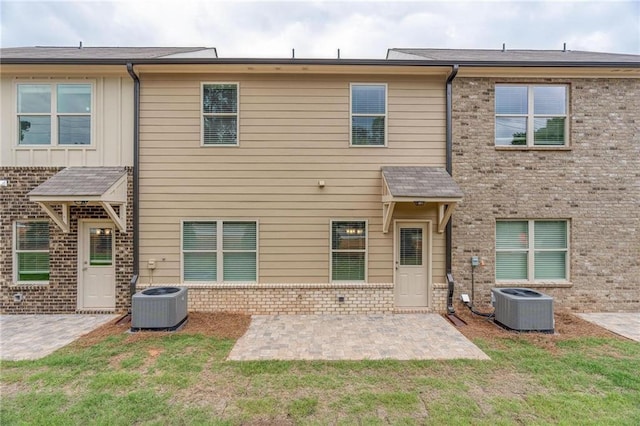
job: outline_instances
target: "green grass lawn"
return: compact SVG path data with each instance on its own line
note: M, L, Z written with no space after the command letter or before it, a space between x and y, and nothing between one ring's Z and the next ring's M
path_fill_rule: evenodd
M38 361L2 362L0 374L2 393L0 424L82 425L89 424L114 425L260 424L365 425L392 424L502 425L519 424L640 425L640 344L613 338L577 338L558 342L552 351L519 337L475 341L491 357L491 361L466 360L405 362L395 361L329 362L229 362L224 360L235 342L200 335L178 334L132 339L125 334L112 336L92 346L72 345Z

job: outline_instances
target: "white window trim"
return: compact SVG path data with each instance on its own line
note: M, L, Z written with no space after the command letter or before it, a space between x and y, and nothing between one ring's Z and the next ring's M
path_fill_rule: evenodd
M349 92L349 141L350 147L359 148L383 148L388 146L388 83L368 82L359 82L357 83L350 83ZM384 86L385 90L385 111L384 115L380 114L353 114L353 86ZM353 116L360 117L377 117L384 116L384 145L353 145Z
M27 220L15 220L13 223L13 238L12 242L13 278L14 285L48 285L50 280L36 281L19 281L18 264L17 233L17 223L30 223L39 222L48 223L50 222L48 220L36 219L29 219ZM20 250L19 252L24 252L43 253L43 250ZM47 252L51 257L51 235L49 235L49 247ZM50 257L49 275L51 275L51 259ZM51 232L51 226L49 225L49 229Z
M542 83L530 84L516 84L518 83L508 84L498 83L494 86L527 87L527 114L502 114L494 113L494 147L502 149L559 149L568 148L570 144L569 141L570 137L569 132L569 104L570 92L568 84L546 84ZM534 88L539 87L553 87L565 87L565 114L552 114L534 115ZM534 136L534 121L536 117L540 118L545 117L553 118L556 117L565 117L564 128L564 133L565 139L563 145L535 145ZM495 124L498 117L511 118L526 118L526 145L500 145L496 144ZM494 100L494 109L495 107L495 98Z
M258 219L210 218L199 218L195 219L181 219L180 224L180 281L185 285L190 285L224 283L228 283L233 285L244 283L258 283L260 280L260 272L259 268L260 262L259 256L260 250L259 246L260 238L260 225ZM194 222L215 222L217 239L216 250L188 250L187 252L216 252L216 262L217 268L216 273L217 281L185 281L184 276L184 253L183 236L184 223L191 223ZM233 252L244 253L256 251L256 280L252 281L224 281L223 256L224 252ZM256 250L223 250L223 224L227 222L244 222L256 224Z
M509 283L522 284L570 284L570 255L571 251L570 242L570 228L571 220L562 218L554 219L544 218L546 219L497 219L496 222L527 222L528 242L528 247L525 249L511 249L499 250L495 247L497 239L497 225L494 225L494 248L495 252L494 271L495 282L501 285ZM535 280L535 251L541 251L558 252L563 251L558 249L535 249L535 232L534 223L545 221L564 221L566 224L566 230L567 246L565 250L565 279L539 280ZM497 252L527 252L527 274L528 278L524 280L508 279L501 280L497 279Z
M368 244L369 234L369 227L368 220L360 218L347 218L343 219L330 219L329 228L329 283L363 283L368 282L368 260L369 248ZM332 230L335 222L365 222L365 250L345 250L333 249L333 235ZM333 252L365 252L364 265L364 280L333 280Z
M218 81L216 82L201 82L200 91L200 145L207 148L212 147L218 148L231 147L238 147L240 144L240 82L222 82ZM236 113L205 113L203 104L204 96L204 85L236 85ZM204 116L236 117L236 144L205 144L204 137Z
M50 80L25 80L14 80L13 85L13 117L11 126L14 149L25 150L64 149L71 149L75 150L92 149L96 147L96 142L97 128L96 121L99 114L96 113L97 101L97 85L95 79L90 79L82 80L74 79L64 80L60 79ZM87 114L61 113L60 115L57 111L57 86L67 84L71 85L76 84L91 85L91 113ZM18 135L18 120L19 115L47 116L51 118L51 140L49 144L37 145L20 145ZM26 113L22 114L18 112L18 85L48 85L52 87L51 96L51 109L49 113ZM62 116L85 116L90 115L90 144L81 145L71 144L59 144L58 137L58 122L57 117Z

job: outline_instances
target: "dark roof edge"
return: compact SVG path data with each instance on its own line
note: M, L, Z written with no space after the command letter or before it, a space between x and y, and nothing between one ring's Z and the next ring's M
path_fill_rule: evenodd
M454 65L473 67L598 67L604 68L617 67L629 67L636 68L640 67L640 62L567 61L469 61L393 59L297 59L249 58L156 58L124 59L60 58L12 58L0 58L0 64L49 65L125 65L129 63L136 65L271 65L356 65L389 66L428 67L445 66L450 67Z

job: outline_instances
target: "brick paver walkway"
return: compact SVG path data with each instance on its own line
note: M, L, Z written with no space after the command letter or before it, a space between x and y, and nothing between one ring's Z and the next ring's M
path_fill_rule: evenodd
M229 355L228 360L346 360L383 359L414 360L468 358L473 359L490 359L479 348L461 334L457 329L441 316L436 314L397 314L393 315L346 315L342 316L314 315L253 316L249 329L245 335L239 339Z
M581 317L586 320L609 330L613 332L633 340L640 342L640 313L586 313L584 314L577 314Z
M0 315L0 360L28 360L39 359L72 342L81 336L119 316L117 315L102 315L71 314L67 315Z

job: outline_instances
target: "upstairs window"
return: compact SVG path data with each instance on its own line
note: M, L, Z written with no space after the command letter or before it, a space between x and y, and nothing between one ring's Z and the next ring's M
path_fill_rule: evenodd
M567 136L568 87L563 85L495 85L495 146L522 146L529 147L552 146L564 146L568 145Z
M17 283L45 283L49 281L50 272L49 263L49 223L44 221L32 222L16 222L14 230L14 278Z
M386 96L387 88L386 84L367 84L355 83L351 85L351 146L386 146L387 108L387 101Z
M367 223L364 221L332 221L331 226L331 277L332 281L366 281L367 250Z
M92 137L92 84L76 84L67 83L63 84L17 84L17 103L18 145L22 146L43 145L90 145Z
M527 281L531 282L558 281L568 281L568 222L563 220L536 220L514 221L505 220L496 222L496 281Z
M202 88L202 144L206 146L221 146L238 145L238 83L203 83Z

